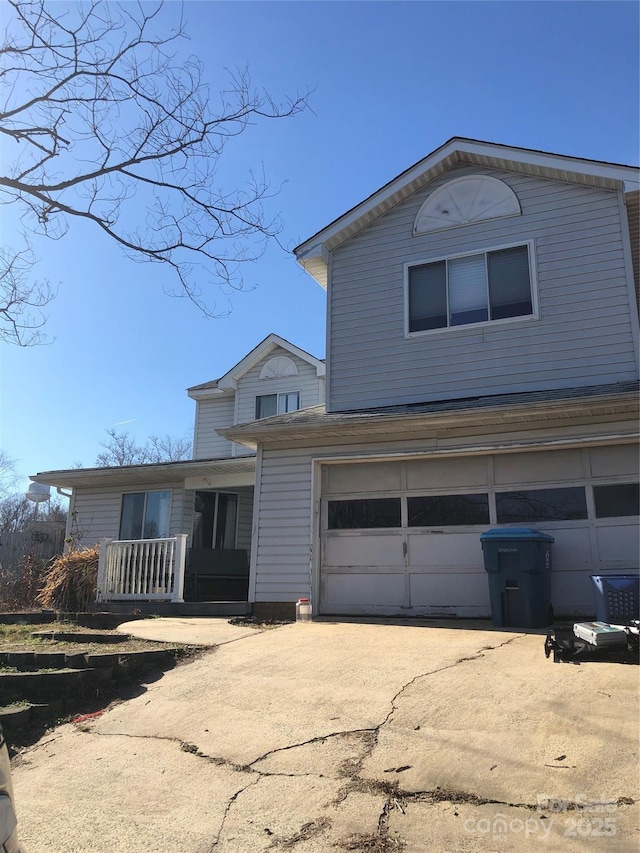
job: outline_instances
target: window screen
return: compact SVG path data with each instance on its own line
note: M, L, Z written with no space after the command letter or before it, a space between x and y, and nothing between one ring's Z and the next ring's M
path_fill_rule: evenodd
M256 412L255 417L258 419L272 416L277 414L278 402L278 394L272 394L270 395L261 395L256 397Z
M491 308L491 319L500 319L531 314L532 308L528 250L526 245L487 253L487 263Z
M419 331L447 327L446 261L409 268L409 331Z
M278 413L281 414L296 411L300 408L300 396L299 392L293 392L289 393L282 393L279 395L278 408Z

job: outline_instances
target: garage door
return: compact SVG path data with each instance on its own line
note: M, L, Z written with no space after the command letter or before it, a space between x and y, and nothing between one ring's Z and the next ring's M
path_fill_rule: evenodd
M490 525L486 458L475 457L462 460L426 460L328 465L323 469L323 498L321 502L321 546L320 611L329 614L441 615L486 616L490 614L487 579L483 566L480 535Z
M637 534L639 497L637 448L631 445L502 454L460 458L326 464L322 470L320 612L330 614L428 615L490 616L487 578L484 567L479 535L490 526L510 524L542 529L554 536L552 586L552 600L557 614L582 615L592 612L591 573L637 569L640 559Z

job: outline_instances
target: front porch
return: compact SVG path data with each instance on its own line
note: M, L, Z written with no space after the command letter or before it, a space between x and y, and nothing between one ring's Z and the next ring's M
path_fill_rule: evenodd
M219 549L187 548L187 533L171 537L135 540L101 540L98 572L96 605L114 612L140 611L165 615L242 615L251 611L248 602L248 552L243 549Z

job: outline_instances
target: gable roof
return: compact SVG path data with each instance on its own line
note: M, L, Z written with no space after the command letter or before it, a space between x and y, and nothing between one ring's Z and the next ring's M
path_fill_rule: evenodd
M235 392L238 380L256 365L263 358L278 348L283 349L296 356L314 367L318 376L325 376L325 362L315 357L276 334L271 333L226 373L219 379L193 386L187 389L188 396L194 399L205 399Z
M637 167L587 159L458 137L453 137L433 152L409 168L294 249L298 263L325 288L327 281L327 268L329 253L442 173L461 163L469 163L483 167L530 174L541 177L608 189L622 188L626 192L636 191L640 186L640 174Z

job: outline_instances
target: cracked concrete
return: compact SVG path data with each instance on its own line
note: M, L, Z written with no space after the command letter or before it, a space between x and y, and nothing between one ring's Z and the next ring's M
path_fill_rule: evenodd
M81 729L67 724L22 754L14 772L21 836L30 853L64 853L180 851L187 853L258 853L282 850L309 853L328 851L440 851L637 850L640 837L638 774L638 668L607 663L555 664L544 658L542 636L495 630L479 624L376 624L345 621L286 626L228 644L168 673L138 698L117 706Z

